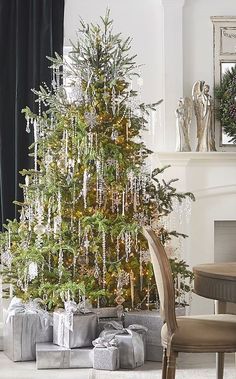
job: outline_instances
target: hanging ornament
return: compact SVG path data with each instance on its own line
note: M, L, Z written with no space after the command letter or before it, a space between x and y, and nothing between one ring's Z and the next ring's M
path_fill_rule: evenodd
M120 257L119 258L120 250L120 244L119 237L117 237L116 248L117 261L119 261Z
M38 224L34 226L34 230L35 234L39 235L37 236L42 236L46 231L46 230L45 226L41 224Z
M89 264L89 258L88 253L89 255L89 249L90 241L89 241L87 233L85 235L84 241L84 245L86 256L86 264Z
M126 215L125 214L125 191L123 191L122 194L122 216Z
M60 281L62 276L63 270L63 253L62 248L61 246L59 252L58 265L59 281Z
M37 153L38 145L38 127L37 122L35 119L33 124L34 130L34 168L36 172L37 170L37 155L38 151Z
M94 272L94 276L97 280L99 278L100 274L100 270L98 262L98 256L99 256L97 252L95 254L95 259L94 263L95 265Z
M10 270L12 261L12 255L10 251L10 250L5 249L7 250L4 250L1 254L1 263L3 266L7 266Z
M123 287L128 285L130 280L130 274L124 270L120 270L118 273L117 282L117 289L123 289Z
M102 255L103 269L103 273L102 271L103 277L102 279L103 283L103 289L105 289L106 285L106 236L104 230L102 233Z
M84 115L86 124L92 129L96 126L97 122L97 115L95 110L93 109L89 112L85 112L85 114Z
M80 246L81 243L81 222L79 219L78 224L78 242Z
M125 232L125 250L126 258L126 262L128 262L131 251L131 236L130 232Z
M126 141L130 140L129 139L129 130L131 127L131 122L130 117L126 123Z
M30 262L28 269L28 273L29 281L31 281L35 278L37 277L38 273L38 267L36 262Z
M114 85L112 88L112 96L111 101L112 107L111 105L113 116L116 114L116 93Z
M134 307L134 283L135 279L133 271L131 269L130 274L130 286L131 300L131 304L133 310Z
M116 141L119 135L117 130L112 129L111 138L111 140Z
M87 171L85 168L83 176L83 193L84 207L86 210L87 206Z

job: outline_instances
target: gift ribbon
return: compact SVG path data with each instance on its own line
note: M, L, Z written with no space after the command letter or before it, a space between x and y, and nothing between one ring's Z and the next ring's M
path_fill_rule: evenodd
M87 314L92 312L92 304L87 300L83 300L77 304L76 302L72 301L68 301L64 302L64 308L66 309L58 309L57 312L59 316L58 331L58 340L59 345L64 346L65 344L65 329L66 327L69 331L73 332L73 318L74 314Z
M51 317L48 312L44 310L40 307L40 303L41 301L40 299L36 299L32 300L27 303L23 303L22 300L16 297L13 297L7 311L8 313L6 321L6 323L8 323L10 319L10 317L20 313L29 314L38 314L39 316L40 321L41 325L41 328L45 330L51 325L52 325L52 321Z
M144 347L142 339L140 335L140 333L146 333L148 329L145 327L141 325L137 324L133 324L128 327L129 328L125 328L117 322L116 321L112 321L110 322L109 322L105 325L104 330L100 335L101 338L105 338L107 341L110 337L110 342L116 336L124 334L128 335L127 334L131 335L132 339L133 353L133 361L135 362L135 366L141 365L144 361ZM127 367L131 366L130 365L129 357L127 356L123 356L123 365Z
M92 342L93 346L97 348L104 348L104 347L109 349L113 349L113 348L118 346L118 342L114 335L113 337L112 335L112 339L109 335L107 335L103 337L99 337L93 341Z

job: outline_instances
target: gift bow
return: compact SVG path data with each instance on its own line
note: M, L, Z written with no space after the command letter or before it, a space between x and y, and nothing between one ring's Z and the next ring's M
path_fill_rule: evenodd
M133 324L127 327L128 328L123 328L123 326L119 323L115 321L109 321L109 322L105 324L104 329L105 332L109 332L112 331L116 332L116 334L120 333L124 334L125 333L131 334L131 331L138 332L136 333L140 332L143 333L148 331L148 327L147 329L145 326L137 324Z
M120 335L125 335L129 334L132 339L133 353L132 357L128 355L122 355L122 351L120 352L122 363L124 368L132 367L132 362L129 360L134 360L135 366L139 366L143 364L145 355L144 349L144 345L143 340L140 334L146 334L148 328L138 324L133 324L124 329L122 325L115 321L110 321L104 326L104 330L100 333L100 338L105 338L106 340L110 338L110 342L114 338Z
M92 311L92 305L89 300L85 299L87 300L83 300L77 304L75 301L68 301L64 302L64 307L66 312L74 314L75 313L84 313L82 314L91 313Z
M59 313L58 334L58 338L60 342L60 346L61 344L63 347L64 336L64 328L66 328L70 331L73 332L73 320L74 314L87 314L92 312L92 304L88 301L90 300L85 299L78 303L78 304L74 301L68 301L64 302L64 309L59 309L58 308L57 313Z
M110 336L105 336L103 337L99 337L93 341L92 342L93 346L95 346L97 348L105 347L109 349L113 349L113 348L118 346L118 342L116 338L113 335L112 339Z
M47 329L51 324L52 326L52 321L51 317L48 312L42 309L40 305L41 301L41 299L34 299L28 302L29 303L24 303L21 301L23 300L16 297L13 297L10 304L8 308L6 322L7 324L9 321L11 316L22 313L29 314L38 314L39 316L40 321L42 329Z

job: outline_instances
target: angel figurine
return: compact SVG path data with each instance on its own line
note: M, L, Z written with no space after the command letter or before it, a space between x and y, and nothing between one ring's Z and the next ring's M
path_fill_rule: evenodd
M203 81L198 81L194 83L192 90L192 95L194 107L195 114L197 123L197 136L198 142L196 151L207 152L212 151L216 151L215 142L215 132L213 122L213 101L211 96L209 93L210 86Z
M191 99L187 97L183 98L180 98L178 103L178 107L175 112L176 117L177 137L177 143L176 150L182 152L192 151L191 150L189 136L189 130L192 118L192 110L193 108Z

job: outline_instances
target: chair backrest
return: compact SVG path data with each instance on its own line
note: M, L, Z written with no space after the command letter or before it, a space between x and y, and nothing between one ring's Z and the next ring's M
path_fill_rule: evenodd
M155 233L152 229L148 227L143 227L143 234L146 238L148 242L151 258L152 263L159 296L160 304L160 313L162 318L167 324L168 332L171 336L175 331L177 327L176 317L175 312L175 293L173 280L171 268L170 263L165 251L164 247Z

